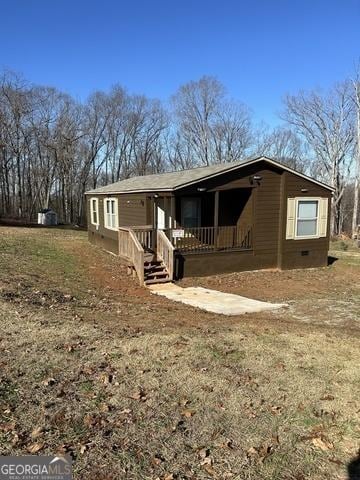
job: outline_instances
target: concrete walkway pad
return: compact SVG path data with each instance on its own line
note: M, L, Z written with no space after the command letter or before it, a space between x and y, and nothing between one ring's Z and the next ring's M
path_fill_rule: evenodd
M215 290L198 287L194 287L182 288L170 282L165 284L157 284L149 286L152 293L164 296L169 299L193 306L210 312L227 315L238 315L247 313L251 313L277 309L287 306L286 304L275 304L251 299L234 294L220 292Z

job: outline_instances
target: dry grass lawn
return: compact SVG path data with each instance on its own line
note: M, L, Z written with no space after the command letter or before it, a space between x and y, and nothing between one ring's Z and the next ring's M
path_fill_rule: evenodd
M184 280L182 284L199 284L264 300L287 301L290 307L286 310L229 318L208 313L152 295L127 276L125 266L116 258L88 244L85 232L55 229L1 228L0 233L0 455L70 453L74 460L74 478L78 480L155 479L191 479L302 480L355 479L359 473L356 457L360 446L360 318L360 256L346 252L332 266L322 269L285 272L254 272Z

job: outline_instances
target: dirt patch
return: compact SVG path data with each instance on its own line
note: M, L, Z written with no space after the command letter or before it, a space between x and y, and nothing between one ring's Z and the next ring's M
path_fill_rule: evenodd
M189 278L179 282L183 286L189 286L198 285L265 301L280 302L285 302L289 304L288 312L278 311L275 316L291 321L302 322L320 325L331 325L351 329L360 329L360 259L357 252L346 252L346 255L338 254L339 259L332 265L324 268L285 271L269 270L237 273L207 277Z
M322 480L346 478L347 466L357 454L360 439L359 333L343 322L328 325L324 320L325 302L341 317L341 302L351 297L356 306L356 266L350 261L337 262L329 270L285 272L256 272L191 280L209 286L265 300L296 300L281 317L278 312L227 318L152 296L127 274L125 266L116 258L88 244L84 232L0 228L0 368L0 454L7 455L69 453L74 459L75 480L136 479L227 479L284 480L308 478ZM306 306L312 312L313 320L306 323L300 317ZM298 292L303 281L307 286Z

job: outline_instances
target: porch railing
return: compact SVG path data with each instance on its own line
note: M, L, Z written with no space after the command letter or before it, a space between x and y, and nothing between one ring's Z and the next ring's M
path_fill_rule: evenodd
M133 267L139 279L140 285L144 285L144 268L145 252L151 251L157 257L162 260L168 272L170 281L174 275L174 247L166 236L163 231L153 229L151 226L134 226L130 227L119 227L118 234L118 255L128 261Z
M169 229L165 230L156 230L149 226L139 227L119 227L118 234L119 256L127 260L134 268L139 279L140 285L144 285L144 260L146 251L152 251L157 257L163 261L168 271L170 280L173 280L174 270L174 251L195 253L202 252L222 251L233 250L252 250L252 226L244 225L238 226L202 227Z
M168 238L163 231L159 230L157 232L157 256L163 261L167 268L170 279L173 279L174 271L174 247Z
M167 236L177 251L182 252L206 252L218 250L220 251L233 250L252 250L252 226L248 225L235 226L201 227L168 229L165 231Z
M155 250L156 242L156 230L150 225L146 225L144 226L132 226L131 228L139 242L145 250Z
M140 286L144 284L144 250L141 244L136 236L134 232L131 228L119 227L118 234L119 256L126 259L133 265L139 279Z

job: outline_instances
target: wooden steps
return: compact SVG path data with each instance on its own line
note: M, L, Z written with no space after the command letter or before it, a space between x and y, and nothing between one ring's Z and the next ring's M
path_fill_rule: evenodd
M145 285L159 283L164 283L170 281L169 274L166 267L162 261L157 259L154 253L151 258L148 254L144 258L144 281Z
M170 282L171 281L168 270L163 262L157 258L155 253L153 252L146 251L144 255L144 283L145 285ZM136 273L133 266L129 265L128 268L128 273L131 274L136 275Z
M118 227L118 236L119 256L127 260L128 274L138 278L141 286L151 283L158 283L171 282L174 276L175 249L163 230L153 229L153 226L147 226L141 227L136 226L132 227Z
M167 278L157 279L147 280L145 281L145 285L157 284L162 283L167 283L171 281L168 276Z

